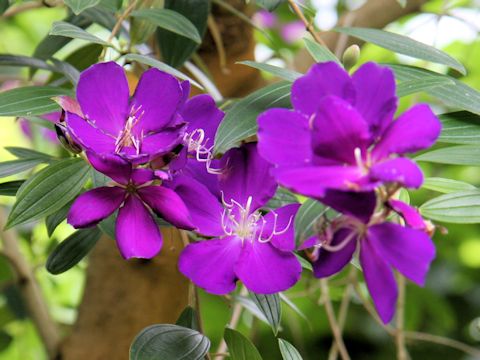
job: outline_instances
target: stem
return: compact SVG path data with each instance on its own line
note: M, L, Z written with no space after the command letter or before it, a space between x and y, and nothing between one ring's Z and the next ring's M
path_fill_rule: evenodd
M316 42L326 47L328 47L327 46L320 36L317 34L312 23L313 22L308 21L302 11L296 3L295 0L288 0L288 2L293 10L297 16L304 24L307 30L312 36Z
M396 314L396 321L397 329L396 327L395 337L397 349L397 360L409 360L408 352L406 348L405 339L404 326L405 304L405 299L406 285L405 278L401 274L397 274L397 280L399 292L398 295Z
M217 25L212 15L209 15L207 21L208 28L215 44L217 50L220 68L223 74L229 74L226 63L227 63L227 57L220 30Z
M3 253L11 263L13 268L16 273L18 281L18 287L34 324L45 347L47 353L50 359L54 359L58 354L58 350L60 341L60 336L56 325L48 312L48 308L40 288L28 263L25 259L20 250L18 244L18 236L14 230L10 230L6 231L0 230L3 248ZM0 229L3 229L6 223L6 217L4 209L0 207Z
M320 279L321 288L322 296L322 301L324 305L330 326L337 346L341 357L344 360L350 360L350 357L346 349L342 336L340 328L336 320L332 304L329 296L329 292L328 283L327 279Z
M0 18L8 18L16 15L20 13L34 9L43 7L44 5L42 1L37 2L31 1L33 2L28 2L15 6L13 6L6 10L4 14L0 16Z
M349 283L347 285L345 289L340 307L338 318L338 322L340 333L342 333L346 320L349 308L349 306L353 293L354 287L354 283L356 280L357 269L352 265L349 273L348 278ZM336 360L338 356L338 347L335 339L332 343L329 354L328 360Z
M475 358L480 358L480 350L474 347L453 339L421 332L407 331L404 334L405 338L414 341L422 341L445 346L461 351L467 354L471 355ZM392 336L396 336L396 329L395 329L388 325L383 324L374 309L361 292L357 282L354 286L356 292L364 307L371 316L380 326L384 328L387 333Z
M243 309L242 303L237 302L233 308L232 315L227 326L232 329L236 328L240 320ZM220 360L224 359L227 352L227 344L223 338L216 352L214 353L219 354L213 360ZM239 295L244 296L248 294L248 291L244 285Z

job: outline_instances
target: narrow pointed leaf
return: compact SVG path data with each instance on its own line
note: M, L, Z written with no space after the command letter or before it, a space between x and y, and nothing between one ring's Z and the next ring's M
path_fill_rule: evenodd
M282 311L280 298L278 294L268 294L270 295L256 294L250 291L250 295L252 299L261 312L264 314L275 335L279 332L278 331L280 324Z
M264 71L282 79L292 82L304 74L291 70L268 64L251 61L241 61L236 63L255 68L259 70Z
M143 64L153 67L168 73L179 78L183 80L187 80L193 85L200 89L204 88L197 82L185 74L174 68L166 64L151 57L145 55L133 54L126 54L124 58L128 61L136 61Z
M322 216L326 216L328 211L331 210L318 201L311 199L309 199L303 203L299 209L296 215L294 224L295 230L295 237L297 246L301 245L305 241L315 233L315 224L319 221Z
M144 9L132 12L131 16L148 20L158 27L159 27L190 39L199 44L201 43L201 38L197 29L186 17L175 11L168 9Z
M34 150L26 148L16 147L5 147L5 151L6 150L13 155L20 159L41 159L47 161L51 161L55 159L51 156L51 155Z
M216 149L216 153L222 153L226 151L248 137L256 134L258 127L256 119L261 112L273 107L290 107L290 97L291 83L282 81L282 82L275 83L258 90L237 102L227 111L224 119L221 123L217 131L215 139Z
M93 248L101 236L101 232L96 227L94 228L79 230L75 232L57 246L49 256L46 263L46 268L48 272L55 275L60 274L68 270L80 262Z
M300 354L296 348L291 344L285 340L284 340L280 338L278 340L280 352L281 352L283 360L303 360L302 356Z
M13 160L5 162L0 162L0 178L6 177L12 175L24 172L24 171L29 170L40 164L44 162L44 160L37 158L31 159L25 159Z
M163 61L176 68L178 68L184 64L198 48L199 44L191 39L163 29L158 27L156 36L162 55ZM202 39L207 29L207 23L211 5L209 0L165 0L165 8L172 10L184 16L194 25Z
M48 35L61 36L76 39L84 40L89 42L99 44L105 46L112 46L109 43L101 39L96 36L89 33L83 29L79 27L69 23L62 21L58 21L53 23L53 25Z
M455 84L438 86L426 89L425 92L432 96L437 98L449 106L463 110L469 111L473 113L480 114L480 92L472 88L460 81L451 77L416 67L403 65L391 64L385 64L394 70L397 79L403 81L438 78L448 78Z
M224 334L224 338L227 344L231 360L263 360L260 354L256 348L250 340L238 331L226 327Z
M72 200L81 190L89 175L89 166L83 159L77 158L71 158L58 161L40 171L26 181L19 190L17 194L17 200L12 209L7 222L6 228L10 228L17 225L36 220L56 212Z
M452 146L438 149L426 152L420 155L415 158L416 161L422 161L445 164L457 165L480 166L480 145L459 145L457 146Z
M17 181L13 181L2 183L0 185L0 196L15 196L18 190L25 181L23 180L15 180Z
M311 40L307 38L304 38L305 46L307 50L315 61L316 62L324 62L333 61L341 64L338 58L326 47Z
M21 87L0 93L0 116L25 116L40 115L60 109L59 108L58 104L51 100L52 97L60 95L73 95L72 91L67 89L47 86L33 86L29 87Z
M423 188L442 193L450 193L463 191L474 190L477 188L474 185L464 182L456 180L436 177L425 178L422 188Z
M182 312L176 322L176 325L188 328L199 331L199 325L197 321L197 317L195 309L190 306L187 306Z
M470 224L475 223L480 223L480 190L470 190L466 191L445 194L430 200L425 203L419 208L422 215L425 217L438 221L450 223Z
M471 113L467 111L459 111L440 115L439 118L442 123L442 131L438 141L443 143L464 144L475 144L480 145L480 115Z
M339 28L335 28L334 30L360 39L367 42L375 44L379 46L397 53L428 61L445 65L457 70L464 75L466 74L466 70L464 66L455 59L446 53L433 47L417 41L405 36L383 30L367 28L353 27L341 27Z
M54 71L54 68L44 60L33 57L18 55L4 54L0 54L0 66L25 66L34 68L39 69Z
M147 360L170 359L180 359L199 360L203 359L210 347L210 342L208 338L197 331L176 325L164 324L150 326L142 330L135 338L130 348L130 360Z
M51 237L56 228L65 220L67 216L73 201L67 204L63 207L57 211L47 216L45 220L47 231L48 236Z
M97 5L100 3L100 0L65 0L65 4L77 15L87 9Z
M454 81L447 77L440 77L436 78L426 79L413 80L405 81L397 85L396 92L398 97L402 97L423 91L426 91L432 88L440 86L450 85L454 85Z
M257 5L269 11L273 11L274 10L282 3L286 1L287 0L256 0L254 1L258 4Z

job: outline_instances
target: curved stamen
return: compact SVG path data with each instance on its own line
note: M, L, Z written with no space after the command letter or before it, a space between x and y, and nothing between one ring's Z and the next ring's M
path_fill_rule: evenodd
M323 248L328 251L332 252L336 252L341 250L351 241L357 236L357 233L355 232L351 232L340 244L334 245L332 246L325 242L326 243L321 244L320 248Z

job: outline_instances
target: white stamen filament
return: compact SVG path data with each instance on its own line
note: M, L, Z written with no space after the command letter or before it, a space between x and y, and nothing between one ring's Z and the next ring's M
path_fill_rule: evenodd
M205 163L207 172L211 174L218 175L222 173L223 169L216 169L211 167L213 156L212 149L213 151L213 146L208 148L205 144L208 142L209 138L205 138L205 133L203 129L195 129L193 132L185 134L184 141L186 143L189 152L195 152L195 159L199 162ZM198 135L198 137L194 136Z
M331 245L327 243L326 242L319 245L319 247L324 249L330 252L336 252L341 250L347 246L349 242L353 240L357 235L357 233L356 232L352 232L339 244L335 245Z
M115 152L118 153L124 148L122 147L133 145L136 151L136 155L139 155L140 152L141 142L143 138L143 131L139 138L135 136L132 132L134 127L140 120L146 111L142 111L139 115L139 112L142 106L140 105L138 108L132 107L130 114L126 122L124 129L120 133L116 140L115 145Z
M252 197L248 197L245 207L233 199L230 200L230 203L226 202L223 191L221 194L224 208L221 219L222 228L225 234L229 236L234 235L238 236L243 241L247 240L253 242L255 239L262 243L270 242L274 236L284 234L290 227L294 218L291 217L283 230L277 230L278 214L272 211L274 217L272 231L267 237L263 237L267 221L259 211L255 211L251 213ZM235 207L238 209L234 212Z

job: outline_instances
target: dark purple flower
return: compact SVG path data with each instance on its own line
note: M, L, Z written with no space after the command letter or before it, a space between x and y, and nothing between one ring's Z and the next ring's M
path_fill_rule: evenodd
M272 173L280 184L299 193L321 199L328 189L351 191L368 191L379 185L393 183L411 188L419 188L423 181L423 175L417 164L402 155L429 148L439 136L441 127L440 122L426 104L415 105L393 122L393 116L397 107L394 76L389 68L370 63L364 64L351 76L334 61L314 65L307 74L296 80L293 84L291 98L294 110L272 109L265 112L259 117L258 146L261 155L276 166Z
M258 155L255 144L248 144L228 151L222 158L219 165L223 172L218 176L204 173L196 179L208 179L205 185L190 176L181 175L174 178L170 186L184 201L190 211L193 223L200 234L213 237L215 239L201 241L188 245L180 255L179 264L180 271L197 285L214 294L226 294L235 289L236 282L239 278L252 292L268 294L286 290L297 282L301 273L301 266L293 252L295 248L293 222L299 204L291 204L275 210L262 209L275 192L277 187L274 180L269 173L270 165ZM216 187L212 183L216 179L219 193L208 189Z
M162 237L151 211L176 227L190 230L194 229L187 207L180 197L171 189L156 184L157 178L152 170L141 168L134 169L130 163L116 155L98 155L93 152L87 152L88 158L94 168L111 178L114 182L109 186L101 187L90 190L82 194L76 199L69 212L67 222L76 228L83 228L93 226L109 216L119 209L116 224L116 239L118 247L123 257L127 259L134 257L141 258L153 258L162 248Z
M147 70L141 77L134 94L130 100L127 78L122 67L113 62L108 62L94 65L81 73L76 93L81 112L73 112L66 109L66 123L71 136L83 147L98 154L115 154L135 163L144 163L169 152L183 141L185 124L178 111L185 103L188 93L189 85L180 83L176 78L166 73L154 68Z
M321 278L330 276L342 270L350 261L358 247L360 263L366 283L378 313L384 323L388 323L394 315L397 298L397 287L393 272L393 268L420 286L424 286L426 275L431 263L435 256L435 246L427 233L419 229L424 229L424 223L417 211L412 207L398 200L391 200L393 207L398 214L407 219L408 227L393 223L384 221L388 213L374 213L376 202L375 192L350 193L334 192L328 195L330 203L335 203L337 208L342 208L350 216L341 216L333 221L326 232L307 240L305 246L316 246L313 265L315 276Z

